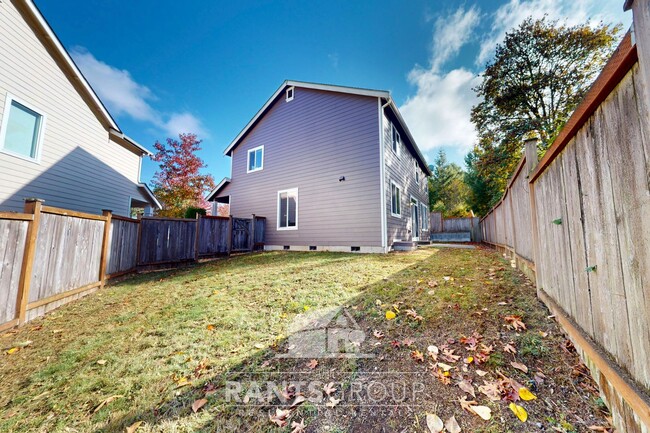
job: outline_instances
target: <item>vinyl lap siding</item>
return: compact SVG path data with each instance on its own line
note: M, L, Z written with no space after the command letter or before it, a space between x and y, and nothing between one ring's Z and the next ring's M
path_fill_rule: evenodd
M391 120L384 115L382 123L383 127L385 162L385 181L386 203L387 237L388 245L392 244L394 240L412 240L411 223L410 198L412 194L420 203L424 203L428 210L429 205L427 185L425 174L421 170L419 185L415 181L415 158L405 145L407 139L405 132L398 128L402 141L400 157L396 156L392 149ZM391 180L401 187L401 217L391 216ZM428 231L420 234L420 239L428 237Z
M24 197L42 197L48 205L94 213L98 213L104 208L112 209L117 214L128 215L130 197L144 200L137 188L139 165L139 156L116 143L109 141L108 130L100 122L35 33L31 26L27 24L12 2L0 2L0 27L2 31L0 44L0 125L3 117L6 98L11 95L45 114L46 122L39 163L24 160L0 152L0 210L22 210Z
M220 195L231 195L231 214L236 217L248 217L253 214L267 217L267 244L301 246L381 246L380 157L377 102L375 98L300 88L296 88L294 100L286 102L283 94L236 148L232 157L232 182ZM298 230L277 230L277 191L298 188ZM247 150L264 144L263 171L247 173ZM345 182L339 182L340 176L345 176Z

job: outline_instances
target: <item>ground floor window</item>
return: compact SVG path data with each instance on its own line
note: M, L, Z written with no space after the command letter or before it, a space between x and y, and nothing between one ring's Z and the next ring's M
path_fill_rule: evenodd
M421 208L421 212L420 210L421 218L421 222L422 230L429 230L429 225L428 216L427 212L428 212L427 206L423 203L420 204Z
M298 188L293 189L278 191L278 219L277 230L286 230L297 229L298 225Z
M391 214L394 216L401 216L401 189L395 183L391 182Z

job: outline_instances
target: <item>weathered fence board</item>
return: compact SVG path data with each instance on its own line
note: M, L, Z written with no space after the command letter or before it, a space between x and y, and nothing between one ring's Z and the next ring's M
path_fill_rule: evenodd
M104 221L77 217L43 213L40 218L40 223L38 229L34 262L38 265L33 267L29 297L30 304L39 303L59 294L95 283L99 281L99 269L102 245Z
M140 265L148 265L179 262L193 260L195 259L197 219L149 218L142 218L140 224L140 241L138 263Z
M265 241L266 223L266 217L253 216L253 225L254 225L253 229L254 235L253 246L253 250L259 250L264 248Z
M224 254L228 254L228 250L229 242L228 243L230 217L208 216L199 218L199 239L198 244L199 252L199 256L206 256Z
M438 212L431 212L429 217L430 219L430 229L432 233L439 233L443 231L442 220L442 213Z
M23 258L26 237L29 221L0 219L0 318L0 326L17 318L17 304L21 266Z
M109 239L109 252L107 260L107 275L113 276L125 273L136 269L137 263L138 237L138 233L140 221L123 217L113 216L111 219L111 225Z

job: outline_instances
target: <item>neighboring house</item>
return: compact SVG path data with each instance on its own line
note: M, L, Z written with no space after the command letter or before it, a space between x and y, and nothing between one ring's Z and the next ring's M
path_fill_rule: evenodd
M147 213L161 206L147 186L139 181L142 156L150 155L149 151L123 134L32 1L28 0L7 0L0 3L0 210L22 211L24 197L44 198L46 205L99 214L102 209L112 209L116 214L129 215L132 208L144 208Z
M208 196L215 214L219 205L228 204L233 217L249 217L253 214L267 218L266 249L272 249L388 252L396 241L415 241L428 238L428 194L426 177L431 174L424 158L418 149L389 92L292 81L286 81L275 93L227 148L224 153L231 158L231 178L225 178Z

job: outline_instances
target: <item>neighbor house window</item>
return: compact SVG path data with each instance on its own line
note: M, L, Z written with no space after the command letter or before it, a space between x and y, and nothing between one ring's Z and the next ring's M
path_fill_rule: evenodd
M294 87L289 87L286 91L286 102L288 102L294 99Z
M278 192L278 219L277 230L293 230L297 229L298 219L298 188L287 190Z
M422 230L429 230L429 224L427 212L428 212L427 206L423 203L421 203L420 206L421 224Z
M248 150L248 162L247 173L258 171L263 169L264 147L263 145L252 149Z
M8 96L4 113L4 117L0 139L0 149L4 152L13 155L37 161L39 153L44 121L44 115L18 102L12 98Z
M401 190L395 183L391 182L391 214L394 216L401 216Z
M392 130L392 149L395 154L399 156L400 153L401 141L400 135L396 128L394 124L391 124Z
M414 160L415 179L416 184L420 185L419 184L420 180L420 173L419 166L417 160Z

